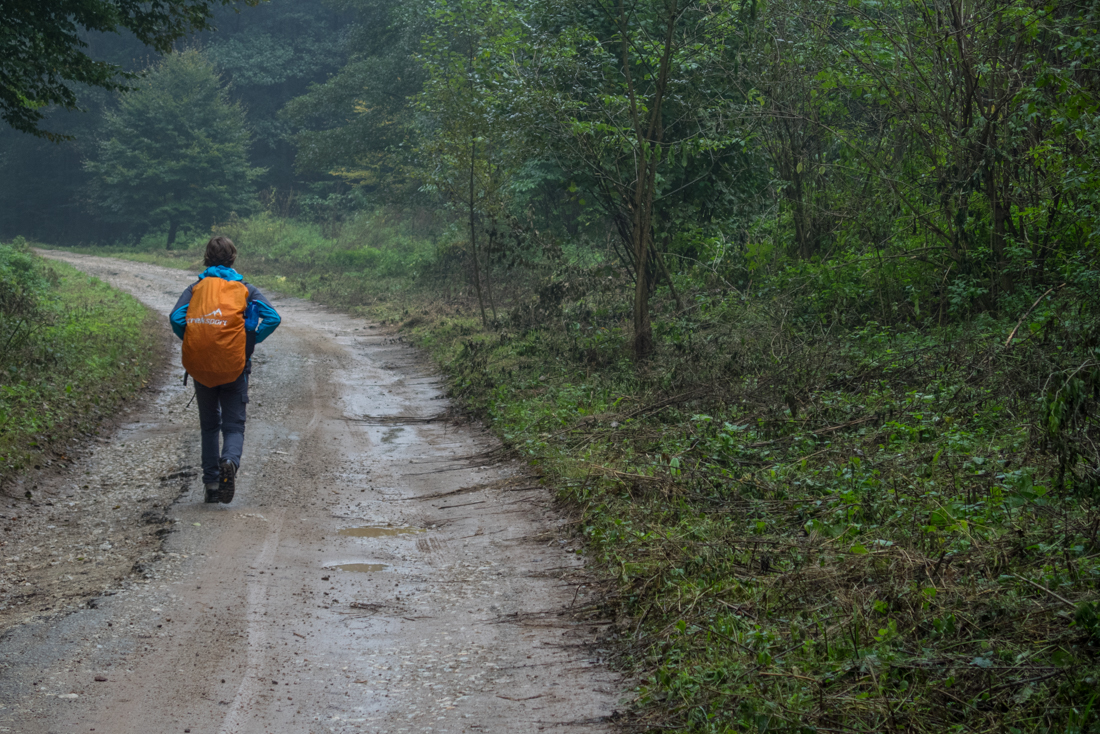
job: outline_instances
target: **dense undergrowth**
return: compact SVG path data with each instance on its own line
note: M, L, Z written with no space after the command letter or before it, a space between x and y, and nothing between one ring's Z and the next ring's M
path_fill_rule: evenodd
M66 457L71 439L97 431L96 426L147 380L159 352L160 321L138 301L65 264L40 260L22 244L0 246L0 487L31 467Z
M1096 703L1100 641L1100 464L1095 423L1100 385L1100 324L1086 273L1058 288L1019 286L1017 297L995 312L953 295L923 309L908 296L900 274L871 285L835 267L803 264L747 278L736 287L706 268L686 269L676 278L680 300L661 290L654 309L657 354L640 369L630 360L630 282L597 260L584 267L565 258L524 276L538 288L501 291L498 319L483 329L463 277L446 276L458 252L374 218L341 244L301 225L261 218L237 224L243 272L284 290L403 325L449 371L452 389L577 507L590 558L609 582L606 602L576 613L614 619L626 667L638 680L636 724L649 728L702 732L1100 732ZM197 250L156 261L196 267ZM348 266L358 251L371 261ZM374 236L378 246L355 243Z
M560 301L530 304L495 333L481 333L469 319L437 322L419 332L453 374L457 392L486 413L505 440L529 457L581 509L592 556L617 580L611 603L640 685L641 724L690 731L1086 732L1100 730L1096 711L1100 510L1092 429L1096 361L1081 337L1095 322L1074 295L1041 305L1044 314L1015 331L1019 318L979 318L942 327L832 326L794 314L783 295L736 294L724 286L696 289L685 312L670 300L662 306L659 355L639 374L631 363L618 311L627 285L574 273Z

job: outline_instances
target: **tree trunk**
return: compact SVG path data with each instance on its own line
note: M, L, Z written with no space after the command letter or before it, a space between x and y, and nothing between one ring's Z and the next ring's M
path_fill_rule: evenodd
M495 221L490 223L492 229L489 233L488 238L488 244L486 250L486 261L484 270L486 290L491 310L495 323L498 317L492 290L491 281L491 254L493 251L494 245Z
M684 311L685 307L684 302L675 287L666 259L662 254L661 250L653 249L653 255L654 259L660 273L664 278L669 288L671 294L677 306L678 311ZM667 251L671 239L671 235L666 235L664 246L664 250Z
M1010 293L1013 289L1012 277L1008 272L1008 264L1005 253L1005 223L1007 212L1001 204L1001 200L996 183L996 175L993 164L989 163L986 174L987 194L992 216L991 239L990 243L994 261L993 293L1000 294Z
M169 225L169 229L167 237L166 250L170 250L176 239L178 228L178 221L175 219L170 219Z
M997 163L991 159L986 163L985 179L988 201L992 217L990 244L994 260L994 269L991 292L994 297L1012 292L1014 286L1012 277L1008 270L1008 264L1005 252L1006 219L1008 212L1002 202L1005 197L1001 197L997 182ZM989 146L995 148L997 127L995 123L991 127Z
M471 134L471 143L469 195L469 223L473 261L475 287L481 314L483 328L487 327L487 318L481 285L479 260L476 240L475 185L476 142Z
M629 58L628 25L624 0L620 0L619 11L622 62L637 147L635 170L637 175L633 200L633 216L632 239L634 254L635 292L633 313L635 362L642 363L653 354L654 344L649 306L650 285L647 273L649 249L652 245L653 211L656 171L662 155L663 126L662 115L663 98L667 88L676 21L679 15L677 0L667 7L668 14L662 55L652 99L648 107L646 120L642 120Z
M635 215L632 236L634 247L635 273L635 293L633 311L634 335L634 355L637 362L644 362L653 353L653 338L649 307L649 280L647 273L650 232L652 224L647 214L647 199L644 182L648 182L648 167L644 162L646 158L646 152L644 148L639 152L643 159L643 166L639 167L639 180L636 188L635 201Z

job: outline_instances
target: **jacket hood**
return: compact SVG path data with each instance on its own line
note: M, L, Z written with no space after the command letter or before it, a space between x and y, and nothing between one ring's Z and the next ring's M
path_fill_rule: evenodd
M198 276L200 280L207 277L211 276L223 279L229 281L242 281L243 277L232 268L224 265L210 266Z

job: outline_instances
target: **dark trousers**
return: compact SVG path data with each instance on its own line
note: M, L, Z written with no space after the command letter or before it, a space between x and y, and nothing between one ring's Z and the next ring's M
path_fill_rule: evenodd
M203 483L207 484L219 482L219 464L221 459L228 459L239 467L242 454L248 397L248 375L244 373L234 382L211 388L195 382L196 401L199 408L202 449Z

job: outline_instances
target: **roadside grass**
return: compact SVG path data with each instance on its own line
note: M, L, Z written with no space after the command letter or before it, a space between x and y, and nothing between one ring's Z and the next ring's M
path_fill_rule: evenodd
M29 253L24 247L0 246L0 376L0 487L10 482L26 470L67 458L70 442L77 437L95 434L100 421L113 415L119 406L145 383L161 356L161 320L136 300L63 263L47 262Z
M1100 435L1100 367L1092 346L1098 318L1088 293L1060 291L1023 316L883 321L838 317L821 287L811 304L777 282L744 294L706 272L684 272L677 281L686 309L662 292L654 303L657 355L640 371L629 358L630 284L598 266L562 266L534 287L506 290L498 322L483 329L454 249L426 244L394 246L406 269L347 269L323 253L333 242L296 225L254 218L241 224L242 271L263 285L400 325L448 371L452 394L478 413L577 510L592 567L607 581L604 600L574 614L611 620L625 669L636 681L636 727L695 732L1099 732L1100 624ZM385 248L386 224L374 222L380 250ZM255 233L265 226L274 232L268 245Z

